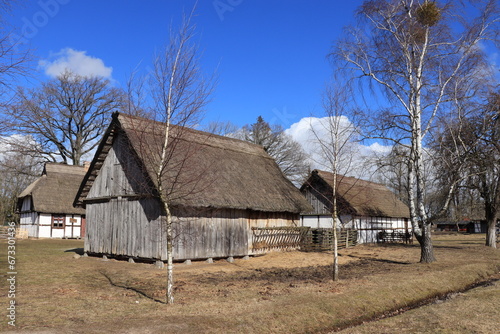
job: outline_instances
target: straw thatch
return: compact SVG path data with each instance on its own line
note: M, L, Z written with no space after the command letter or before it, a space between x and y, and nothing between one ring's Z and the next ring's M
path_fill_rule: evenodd
M77 214L81 215L85 214L85 210L81 208L74 208L73 201L85 174L85 168L80 166L73 166L56 163L46 163L41 176L26 188L18 197L18 210L20 213L24 198L30 196L32 200L31 203L31 211L42 213L73 214Z
M182 127L172 127L170 132L168 156L168 163L162 176L165 195L169 198L171 205L189 207L245 209L268 212L283 212L298 213L306 210L310 210L310 206L298 190L283 174L275 162L260 146L239 140L215 135ZM83 205L87 197L108 153L117 140L121 142L121 146L136 162L141 168L125 172L142 173L143 176L136 175L137 185L133 188L136 194L148 193L154 196L156 189L156 175L165 129L164 124L136 117L115 113L112 121L98 149L94 159L77 195L76 204Z
M409 208L401 201L384 185L360 179L338 175L337 178L337 197L339 205L339 214L348 214L356 216L361 216L403 218L409 218ZM326 212L312 212L318 214L326 214L331 212L332 194L332 189L334 182L334 174L319 170L314 170L308 179L301 188L302 193L314 193L316 196L324 205Z

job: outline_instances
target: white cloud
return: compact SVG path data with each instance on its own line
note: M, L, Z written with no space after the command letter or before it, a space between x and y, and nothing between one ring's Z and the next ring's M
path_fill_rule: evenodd
M43 60L39 61L39 65L49 77L55 77L61 74L66 70L70 70L78 75L87 76L99 76L105 78L111 79L112 67L107 67L101 59L87 55L85 51L80 51L69 48L65 48L58 52L51 55L49 60Z
M298 122L291 125L285 132L301 145L304 150L310 157L311 168L316 169L327 169L328 164L323 157L321 153L321 148L318 142L317 137L326 139L331 135L328 126L329 118L305 117ZM366 163L373 158L390 152L392 146L385 146L376 142L369 145L354 142L349 144L348 152L344 158L344 161L349 160L349 166L340 167L340 173L345 173L350 176L367 177L373 172L372 168L367 168ZM354 126L347 117L342 116L338 121L342 129L348 129ZM338 133L342 133L341 129Z

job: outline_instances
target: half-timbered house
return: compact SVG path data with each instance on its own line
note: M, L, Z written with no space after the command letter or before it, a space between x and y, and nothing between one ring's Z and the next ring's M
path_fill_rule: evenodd
M337 225L341 228L350 228L358 230L358 243L369 243L381 241L385 238L404 240L411 236L411 226L409 226L409 208L401 201L384 185L351 177L337 175L336 182L337 204L339 221ZM332 213L334 174L319 170L314 170L300 189L314 210L305 212L301 216L301 226L308 226L314 228L332 228L333 224Z
M28 237L47 238L79 238L84 235L85 223L85 210L82 208L76 208L72 205L74 199L85 174L85 167L68 165L57 163L46 163L41 176L26 188L18 197L17 211L20 216L20 229L28 231Z
M252 227L298 226L300 222L300 212L311 208L298 190L282 173L276 163L260 146L238 140L180 127L172 126L170 130L167 156L168 162L161 177L164 195L168 198L172 210L174 235L173 250L174 260L200 259L248 255L252 253ZM166 260L166 236L164 222L165 217L159 197L157 178L158 157L164 140L165 124L136 117L115 113L111 123L102 140L77 195L75 204L86 207L87 219L85 249L87 253L117 255L135 258Z

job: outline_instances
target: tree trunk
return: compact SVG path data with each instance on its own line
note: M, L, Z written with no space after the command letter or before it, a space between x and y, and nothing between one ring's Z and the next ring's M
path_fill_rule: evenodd
M496 203L500 203L500 177L497 178L496 186L493 191L495 193L493 201L489 195L488 197L488 192L492 192L492 190L487 190L486 181L486 177L483 175L482 185L485 190L482 196L484 200L485 214L487 223L487 227L486 240L485 245L489 247L496 248L496 223L498 222L498 218L500 214L497 209L500 206Z
M337 219L338 215L337 206L337 169L336 160L334 161L333 176L333 200L332 207L333 229L333 252L334 256L333 267L333 280L338 281L339 279L338 274L339 276L338 259L338 247L337 224Z
M488 220L488 224L486 238L486 246L494 248L497 248L496 243L496 225L497 219L491 219L493 220Z
M420 263L431 263L436 261L436 259L434 255L433 247L431 237L430 224L428 223L424 223L422 227L422 235L418 238L416 239L419 241L421 249L421 254Z
M339 278L338 255L338 243L337 226L336 217L334 217L333 224L333 250L334 254L333 269L333 280L338 282Z
M167 241L166 239L167 257L167 283L166 304L174 304L173 287L173 258L172 254L173 246L173 239L172 234L173 236L172 225L172 217L170 209L168 204L164 201L164 206L166 217L166 233Z

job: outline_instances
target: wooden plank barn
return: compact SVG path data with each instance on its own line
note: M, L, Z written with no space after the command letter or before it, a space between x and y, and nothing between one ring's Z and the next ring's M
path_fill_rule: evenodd
M252 254L252 227L299 226L301 211L310 210L310 206L300 192L283 174L275 162L260 146L238 140L180 127L170 128L167 171L162 178L163 190L172 207L174 236L173 253L174 260L217 258ZM165 132L165 124L141 118L115 113L78 192L75 204L86 207L87 221L85 251L90 253L115 255L136 258L166 260L166 240L164 215L159 197L159 189L154 185L156 158L160 154Z
M337 175L337 203L339 219L338 225L342 228L358 229L358 243L369 243L383 241L382 238L388 238L392 236L400 238L411 235L411 224L409 227L409 207L402 202L384 185L351 177ZM301 226L308 226L314 228L332 228L333 224L331 214L332 210L333 188L334 178L332 173L318 170L314 170L300 189L309 202L313 207L312 211L304 212L301 216Z
M85 227L85 210L82 208L76 208L72 205L74 199L85 174L85 167L54 163L46 163L41 176L26 188L18 197L17 211L20 215L20 230L27 230L29 237L52 238L79 238L83 236Z

